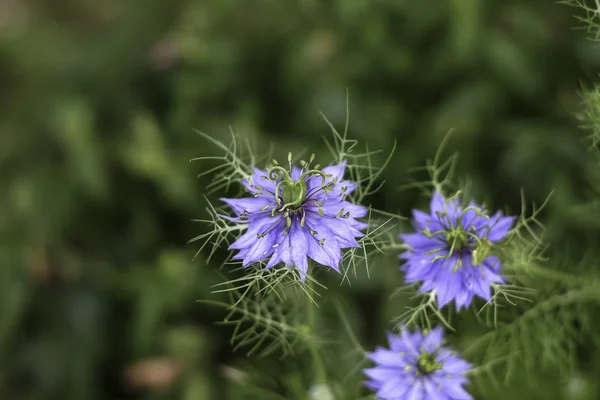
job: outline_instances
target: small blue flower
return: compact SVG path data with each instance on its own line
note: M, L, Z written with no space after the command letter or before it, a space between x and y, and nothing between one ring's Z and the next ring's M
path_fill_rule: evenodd
M369 388L377 390L376 397L384 400L467 400L472 398L463 387L469 380L463 375L471 369L471 364L458 357L450 348L442 346L443 342L443 331L441 327L437 327L426 333L416 330L413 334L407 328L402 328L400 335L388 334L389 349L378 347L373 353L368 353L368 357L378 365L362 371L370 378L365 384Z
M266 269L282 263L289 267L297 267L303 281L307 271L309 258L324 266L328 266L339 272L339 265L342 259L342 249L360 246L356 239L364 235L360 231L368 226L356 219L367 215L367 208L348 202L345 198L357 188L353 182L343 180L346 162L320 169L311 169L312 157L309 163L302 163L302 167L292 167L290 154L288 170L276 164L265 171L255 168L252 176L242 182L244 187L253 197L236 199L226 198L221 199L234 211L237 217L227 219L235 222L247 224L247 230L228 249L239 250L233 259L242 260L243 267L269 259Z
M435 192L430 204L431 214L427 214L418 210L413 210L415 233L400 235L401 239L411 248L407 251L401 254L400 258L406 261L401 268L405 273L406 283L422 282L419 292L435 291L440 309L454 299L457 311L470 305L474 296L478 296L488 301L491 299L491 286L495 283L503 284L505 279L500 275L501 263L498 257L490 254L491 247L506 237L517 217L504 217L500 211L491 217L481 206L471 202L467 208L462 209L457 198L445 199L440 193Z

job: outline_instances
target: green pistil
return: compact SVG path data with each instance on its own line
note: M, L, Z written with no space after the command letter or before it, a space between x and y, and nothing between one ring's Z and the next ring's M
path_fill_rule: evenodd
M307 193L306 176L315 175L321 177L322 181L322 186L326 193L332 190L328 185L325 185L325 179L330 176L325 174L321 171L316 169L310 169L310 165L314 158L314 154L308 163L302 161L302 173L298 180L294 181L291 177L291 152L288 156L289 169L286 169L275 163L275 165L269 169L268 178L272 180L280 180L276 187L276 194L281 193L281 198L277 196L277 205L282 207L277 211L284 211L289 210L293 212L299 210L307 198ZM273 208L274 215L276 208Z
M430 239L438 235L442 235L445 242L451 247L445 255L437 255L433 258L432 262L442 259L447 259L457 252L470 249L472 258L472 263L475 267L479 265L491 254L492 248L492 244L486 237L480 238L473 232L465 230L461 224L463 218L467 211L475 211L478 216L489 220L489 218L481 208L469 206L463 210L461 214L457 219L457 226L447 230L443 229L432 233L427 226L423 231L420 231ZM451 272L456 272L462 265L462 259L463 258L459 257ZM444 218L451 226L451 220L446 212L437 214L440 219ZM443 249L433 249L427 253L435 253ZM472 241L468 240L472 237Z
M417 363L417 373L420 375L428 375L437 370L442 368L443 364L436 361L434 354L426 353L428 352L424 352L419 355Z
M305 180L292 181L291 179L287 179L281 183L281 187L284 206L292 208L302 204L306 198L306 194L307 190Z
M447 255L438 255L431 261L435 261L439 259L449 258L452 254L467 249L471 249L472 263L475 267L479 265L490 255L492 248L492 243L485 238L480 239L474 234L465 230L460 225L447 230L439 231L432 233L427 230L421 231L430 238L436 235L444 235L446 243L450 246L450 248ZM462 259L459 258L452 271L455 272L462 266ZM469 242L468 239L470 237L474 238L474 242ZM436 252L440 249L436 249L431 252Z

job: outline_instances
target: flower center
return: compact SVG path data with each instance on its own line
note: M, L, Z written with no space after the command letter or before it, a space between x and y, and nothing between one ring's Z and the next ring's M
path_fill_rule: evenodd
M286 178L281 184L282 197L284 205L292 209L296 208L301 205L306 200L307 188L305 180L303 179L296 181L292 181L290 177L286 177Z
M417 363L417 373L420 375L428 375L437 370L442 368L442 363L435 360L435 355L427 352L424 352L419 355Z
M287 217L289 212L294 213L302 209L302 205L310 195L307 191L307 185L306 181L309 176L316 176L322 179L321 188L325 193L332 190L329 184L325 184L326 179L332 175L327 175L317 169L311 169L310 166L314 158L313 154L308 163L302 161L301 176L295 181L291 178L292 168L292 157L290 152L288 155L288 169L283 168L274 161L275 165L268 170L268 179L274 181L279 180L275 191L277 207L273 208L273 215L276 211L285 212Z
M459 225L458 227L454 228L454 227L447 231L445 236L446 242L450 245L452 250L457 251L463 250L467 246L468 242L468 235L466 231Z

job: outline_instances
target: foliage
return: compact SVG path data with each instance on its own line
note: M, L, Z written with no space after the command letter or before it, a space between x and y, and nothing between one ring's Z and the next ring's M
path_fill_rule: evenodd
M478 367L469 390L479 399L597 399L600 368L597 308L600 173L597 159L598 115L597 73L600 69L597 42L597 7L590 0L574 8L548 1L317 1L115 1L99 2L58 0L51 3L10 1L0 3L0 255L0 399L304 399L307 393L327 392L311 372L314 348L319 352L330 393L337 399L370 398L363 386L364 351L384 342L384 333L407 306L415 306L406 296L390 296L403 283L394 247L376 246L378 257L348 268L347 280L324 272L315 279L328 289L319 288L313 328L302 336L318 339L281 360L274 354L246 354L261 338L255 334L240 337L248 345L234 353L229 341L236 326L217 326L231 311L227 285L215 286L232 278L225 243L210 224L193 223L192 218L214 221L218 196L235 196L235 181L244 170L220 170L228 180L212 181L214 166L230 165L231 130L238 136L238 151L252 147L260 160L314 152L318 161L332 158L321 136L332 138L319 111L340 131L350 114L346 139L368 145L372 165L382 166L395 142L393 157L371 186L380 190L364 197L366 207L406 216L429 201L409 181L428 179L428 170L409 175L409 168L424 165L452 128L446 151L459 154L451 182L491 207L519 213L522 205L542 204L552 191L552 198L535 218L544 224L545 261L519 257L532 251L525 244L511 253L519 287L531 288L495 308L478 303L476 312L450 316L447 339ZM299 303L282 317L280 308L268 310L267 326L278 337L289 326L302 327L307 305ZM257 297L245 297L231 318L243 319ZM408 229L408 221L394 219L387 234ZM283 281L280 289L290 302L299 293ZM187 240L199 235L210 243L193 258L200 246ZM200 130L227 147L219 149L193 130ZM203 163L188 163L196 157L222 157ZM588 30L574 30L579 16ZM206 299L227 307L216 307L195 300ZM342 154L330 138L330 148ZM372 213L385 222L391 217Z

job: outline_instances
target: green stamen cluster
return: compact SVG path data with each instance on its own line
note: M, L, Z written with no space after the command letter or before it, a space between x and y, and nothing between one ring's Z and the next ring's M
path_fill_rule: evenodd
M441 220L447 220L447 225L451 228L432 232L427 229L422 232L429 238L439 235L443 235L445 242L451 246L447 254L434 257L433 262L439 259L446 259L455 253L467 249L471 250L472 260L472 264L476 266L480 264L483 260L489 256L492 249L492 243L485 238L480 238L473 232L466 230L462 225L462 219L467 211L474 210L480 216L489 219L487 215L483 213L481 209L473 207L466 207L458 217L456 227L452 226L452 222L447 212L439 213L438 216ZM462 260L460 257L453 269L453 273L462 266ZM473 238L474 242L469 242L469 238ZM436 249L431 252L436 252L442 249Z
M445 233L446 242L450 244L452 249L459 251L464 249L468 244L468 234L463 228L460 224L456 228L452 228Z
M298 180L294 181L291 177L292 166L291 162L293 154L289 153L288 158L289 169L286 169L278 165L277 161L273 160L274 166L269 169L268 174L268 178L273 181L280 180L275 189L277 205L273 210L273 216L276 211L284 211L288 209L294 211L298 210L307 198L306 176L315 175L321 177L322 181L322 187L325 192L332 191L332 186L336 183L326 184L325 181L328 176L318 169L318 164L314 169L310 169L310 165L314 159L314 153L311 157L308 163L301 161L301 175Z
M326 200L330 192L333 192L334 187L337 183L337 178L331 181L326 183L326 179L332 177L332 175L326 174L319 170L319 164L311 168L312 163L316 155L312 154L308 162L300 161L301 175L297 180L293 180L291 176L292 166L292 154L288 153L288 167L287 169L279 165L277 161L273 160L273 166L268 169L268 175L261 178L273 181L279 181L275 188L276 206L272 208L271 215L274 216L278 212L283 213L283 216L286 220L286 228L283 233L288 234L287 228L291 227L292 221L292 216L296 214L301 214L300 226L304 228L306 216L302 206L311 196L320 191L324 191ZM320 188L311 190L311 194L307 192L306 178L312 175L317 176L321 178L321 184ZM313 199L314 203L317 207L320 216L326 216L322 208L323 202L319 200ZM350 214L342 209L335 217L341 217L348 218ZM258 234L259 238L264 237L269 230ZM310 232L313 237L319 233L311 229ZM320 246L324 245L325 238L319 240ZM253 184L253 187L259 190L264 190L263 188ZM265 211L272 205L266 205L261 211ZM342 193L345 192L346 188L342 188Z
M419 355L417 363L417 373L423 376L428 375L437 370L442 368L443 364L435 360L436 357L435 354L424 352Z

